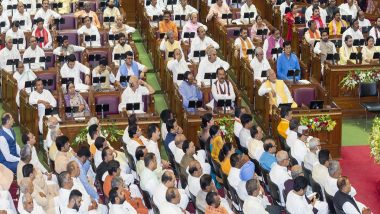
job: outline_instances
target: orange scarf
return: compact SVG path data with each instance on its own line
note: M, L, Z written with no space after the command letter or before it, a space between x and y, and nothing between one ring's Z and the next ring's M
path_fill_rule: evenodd
M248 49L252 49L252 43L248 41L250 40L248 38L245 40L247 40L246 44L247 42L247 46L246 45L244 41L240 36L239 38L241 42L242 50L242 54L244 58L248 58L247 52L247 48ZM248 48L247 47L248 46Z
M320 33L317 32L319 31L315 31L315 33L314 33L309 29L308 31L311 39L320 39Z
M140 144L142 146L144 146L144 144L140 138L135 138L137 137L133 138L133 140L134 140Z

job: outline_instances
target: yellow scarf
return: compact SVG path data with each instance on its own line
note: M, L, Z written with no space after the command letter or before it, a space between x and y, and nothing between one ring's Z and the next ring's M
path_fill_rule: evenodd
M281 99L283 103L288 103L288 99L285 93L284 87L285 89L285 84L283 80L276 80L275 87L276 88L273 88L271 83L268 79L265 83L266 84L266 88L271 88L276 92L276 96L280 96ZM270 104L271 106L274 105L278 106L277 102L277 98L272 95L272 93L269 93L270 100Z
M247 42L248 45L246 46L246 44L242 38L240 36L239 38L241 42L242 50L242 54L244 58L248 59L247 50L247 49L252 49L252 43L248 41L250 40L247 38L247 40L246 38ZM247 47L248 46L248 48Z
M166 60L169 60L169 52L174 52L174 50L178 48L179 50L180 48L180 43L178 41L174 41L174 43L172 44L168 41L167 40L165 45L166 47L166 52L165 54ZM170 58L173 58L174 56L174 55L173 53L173 57Z

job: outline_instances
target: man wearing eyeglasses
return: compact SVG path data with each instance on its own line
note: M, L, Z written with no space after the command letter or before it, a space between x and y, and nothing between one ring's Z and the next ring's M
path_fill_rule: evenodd
M268 61L264 56L264 52L262 48L261 47L257 47L255 51L255 56L251 62L250 61L250 66L253 70L253 75L255 80L257 79L263 81L268 78L261 76L263 71L267 71L272 68L271 67Z

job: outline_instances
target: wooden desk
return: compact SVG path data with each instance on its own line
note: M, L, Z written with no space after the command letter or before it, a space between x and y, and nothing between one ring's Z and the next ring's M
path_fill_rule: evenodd
M62 119L62 122L60 122L60 129L64 135L66 135L69 139L71 143L82 129L87 127L87 123L90 117L86 117L86 119L81 121L77 121L70 119ZM151 114L136 114L138 121L137 123L142 130L142 134L146 135L149 124L155 124L159 126L160 122L159 116ZM119 115L115 116L116 115L112 115L104 119L100 119L100 125L104 127L113 125L117 127L117 129L125 130L128 125L128 117L120 117ZM115 142L110 142L112 146L116 149L122 148L122 142L119 141ZM44 122L43 126L44 132L44 139L46 138L47 128L47 119L48 118L44 117Z
M353 89L351 90L345 89L340 86L340 83L345 76L350 72L359 70L362 71L366 71L376 69L380 69L380 64L364 65L333 65L326 62L325 64L324 79L325 81L323 83L324 87L331 97L337 104L342 109L344 117L351 116L360 116L364 115L364 110L359 104L358 88ZM377 102L377 97L366 97L361 100L364 102Z

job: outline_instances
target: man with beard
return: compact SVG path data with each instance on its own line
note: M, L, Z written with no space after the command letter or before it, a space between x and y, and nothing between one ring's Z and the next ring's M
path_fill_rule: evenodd
M255 48L255 47L252 42L248 36L248 32L247 28L241 28L240 31L240 37L236 38L235 41L234 45L235 47L235 57L237 57L240 51L240 58L242 58L249 59L251 62L253 55L253 51ZM252 51L252 54L248 54L247 51L250 50Z
M81 207L82 197L82 193L78 190L75 189L71 191L69 198L69 202L66 210L65 213L69 214L73 214L78 213L80 205Z
M111 189L109 193L109 199L111 204L110 207L110 213L122 213L137 214L136 210L125 200L123 189L116 187L115 187Z
M130 45L126 43L126 35L123 33L119 33L118 35L119 39L117 44L114 46L112 54L112 59L116 66L121 66L119 65L123 62L122 58L119 62L119 60L115 60L115 54L123 54L129 51L133 53L133 51Z

